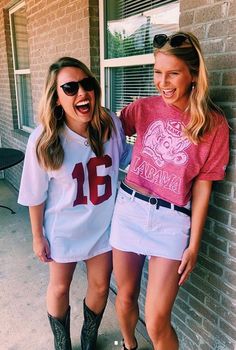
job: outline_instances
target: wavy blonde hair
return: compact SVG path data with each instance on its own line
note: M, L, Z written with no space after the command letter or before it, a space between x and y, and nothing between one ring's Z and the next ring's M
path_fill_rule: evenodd
M185 112L190 115L190 119L184 131L185 135L195 144L199 143L204 134L212 130L215 125L215 120L214 116L215 112L223 114L220 108L214 104L209 95L208 74L199 41L192 33L180 31L173 35L182 34L189 38L177 47L172 47L168 40L163 47L154 50L154 57L158 52L162 52L168 55L172 55L184 61L188 67L191 74L195 80L194 85L190 86L191 91L190 95L189 104Z
M37 156L40 163L45 169L55 170L60 168L64 159L64 151L60 139L60 134L64 126L64 112L61 106L57 105L58 96L57 93L57 78L60 71L66 67L75 67L81 69L89 77L94 77L93 75L86 65L77 59L69 57L62 57L52 64L49 68L44 88L44 91L40 102L38 119L42 126L43 130L38 140L36 147ZM95 105L93 117L88 126L88 141L94 153L98 156L103 156L103 145L111 136L112 130L115 129L112 119L106 110L101 105L101 88L96 78L94 91L95 99Z

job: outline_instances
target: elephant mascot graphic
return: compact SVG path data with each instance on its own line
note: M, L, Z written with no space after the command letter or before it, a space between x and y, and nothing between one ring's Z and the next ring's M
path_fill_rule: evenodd
M182 165L186 163L188 159L188 156L184 150L190 146L191 142L187 138L183 137L182 132L183 125L179 122L173 121L169 121L165 124L161 121L157 121L152 123L145 133L143 141L143 147L142 154L149 155L158 167L163 167L166 161L168 163L173 163L176 165Z

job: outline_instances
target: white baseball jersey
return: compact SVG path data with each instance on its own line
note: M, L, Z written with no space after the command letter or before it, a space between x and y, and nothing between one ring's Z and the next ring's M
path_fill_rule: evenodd
M88 144L87 140L71 130L65 125L60 137L64 152L64 160L60 170L45 170L39 164L36 154L36 143L42 131L42 126L38 126L31 134L27 146L18 200L21 205L35 206L45 202L44 225L44 233L50 243L51 258L58 262L74 262L87 259L111 250L109 243L110 224L113 211L117 187L119 167L127 167L131 157L131 148L125 141L125 137L119 119L113 114L112 117L117 131L112 133L112 137L104 145L104 156L97 158Z

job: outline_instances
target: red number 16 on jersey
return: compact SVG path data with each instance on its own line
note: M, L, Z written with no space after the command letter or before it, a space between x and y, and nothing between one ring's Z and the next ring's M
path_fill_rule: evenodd
M102 157L97 157L91 158L87 164L88 176L90 201L95 205L99 204L105 201L110 197L112 193L111 182L111 178L109 175L103 176L99 176L97 173L97 167L103 165L107 168L112 165L112 160L110 156L106 155ZM77 195L73 205L74 206L81 204L88 204L88 197L84 193L84 184L85 178L83 164L81 163L76 164L72 173L72 177L77 180L77 184L78 188L77 191ZM99 196L98 191L98 185L105 185L104 195Z

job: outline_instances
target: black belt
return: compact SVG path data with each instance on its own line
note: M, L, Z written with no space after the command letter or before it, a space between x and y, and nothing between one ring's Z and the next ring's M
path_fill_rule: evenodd
M134 190L127 186L125 183L121 182L121 184L120 186L123 190L131 195L134 193L134 197L138 198L147 202L153 205L156 205L156 209L159 209L159 206L165 207L171 209L172 205L171 203L162 199L145 195ZM191 210L180 206L174 205L173 208L175 210L183 213L189 216L191 216Z

